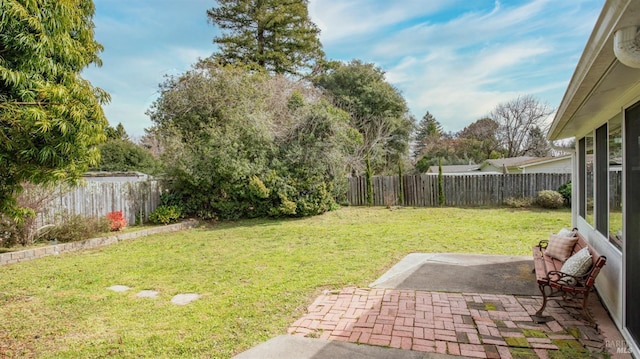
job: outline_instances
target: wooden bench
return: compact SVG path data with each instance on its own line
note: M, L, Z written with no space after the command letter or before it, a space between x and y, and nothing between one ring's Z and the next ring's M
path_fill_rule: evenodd
M583 314L592 326L596 324L587 309L587 301L589 294L595 283L595 279L606 262L606 257L598 254L592 246L590 246L580 233L575 230L578 239L572 251L572 255L587 246L592 257L592 264L587 273L580 277L571 276L560 271L563 262L557 259L547 256L545 252L548 244L548 240L543 240L537 245L533 247L534 267L538 286L543 296L543 302L541 307L533 317L535 321L539 323L553 320L553 318L543 316L543 312L547 304L549 297L560 294L563 300L570 299L578 300L582 298L581 306Z

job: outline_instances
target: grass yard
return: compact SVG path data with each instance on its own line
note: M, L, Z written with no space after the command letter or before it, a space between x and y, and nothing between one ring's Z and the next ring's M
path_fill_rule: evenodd
M310 303L325 288L337 289L347 286L366 286L407 254L414 252L452 252L530 255L532 246L560 228L570 226L570 212L508 209L410 208L391 210L383 208L345 208L318 217L294 220L250 220L146 237L103 248L0 267L0 357L76 358L121 357L176 358L227 358L274 336L286 333L287 327L303 314ZM185 306L170 304L170 299L178 293L200 293L202 298ZM159 298L136 298L135 293L148 289L159 291ZM117 284L133 287L128 292L118 293L105 289Z

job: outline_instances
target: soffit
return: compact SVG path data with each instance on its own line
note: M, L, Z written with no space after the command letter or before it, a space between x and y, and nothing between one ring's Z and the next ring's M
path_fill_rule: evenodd
M616 30L628 26L640 26L640 1L628 0L610 0L606 2L563 98L550 129L548 136L551 140L573 137L581 137L620 113L622 108L638 97L640 93L640 69L634 69L621 64L615 57L613 50L613 38Z

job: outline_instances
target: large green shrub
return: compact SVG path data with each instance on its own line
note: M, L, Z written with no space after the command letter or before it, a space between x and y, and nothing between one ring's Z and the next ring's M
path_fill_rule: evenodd
M564 198L559 192L551 190L544 190L537 193L535 203L539 206L543 208L551 209L555 209L560 208L564 206Z
M300 82L233 67L222 67L204 60L182 76L168 79L161 87L161 96L154 104L149 113L154 124L152 132L160 136L165 152L163 157L168 178L168 187L174 197L178 198L185 214L207 219L235 219L244 217L285 216L303 216L325 212L346 196L345 164L361 139L359 133L350 127L348 114L330 105L318 91Z
M181 217L181 212L180 207L173 205L159 205L154 211L150 213L148 218L151 223L156 224L161 224L166 225L177 222Z
M128 140L118 139L112 139L98 146L101 153L101 157L99 165L91 168L92 170L103 171L136 171L148 174L155 175L162 171L162 162L154 157L148 150Z
M558 188L558 192L563 196L566 205L570 205L571 204L572 190L572 185L571 181L568 181L568 182L562 185Z
M532 206L535 200L535 199L528 197L509 197L504 200L504 204L509 207L514 208L528 208Z

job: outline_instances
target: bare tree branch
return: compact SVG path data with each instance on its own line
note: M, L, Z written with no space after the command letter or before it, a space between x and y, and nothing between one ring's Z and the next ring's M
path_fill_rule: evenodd
M548 126L546 121L554 110L547 105L539 102L536 98L530 95L525 95L505 103L500 104L491 112L490 117L499 124L498 134L499 139L506 150L508 157L514 157L523 156L527 151L527 141L533 128L538 128L545 132Z

